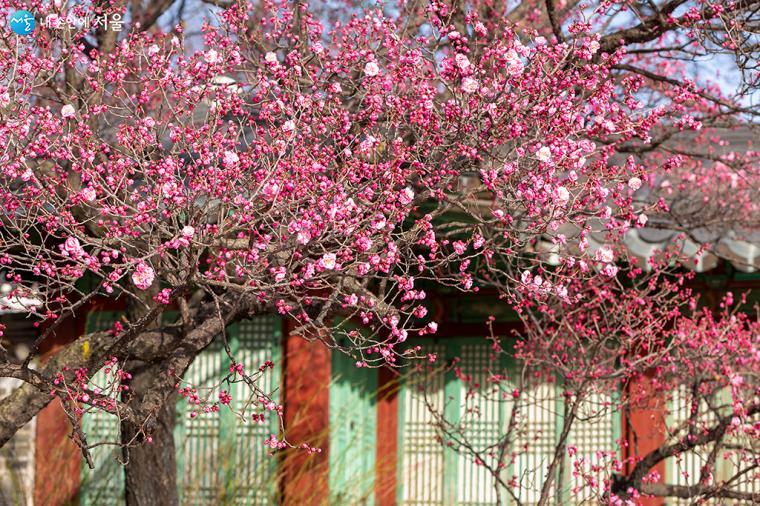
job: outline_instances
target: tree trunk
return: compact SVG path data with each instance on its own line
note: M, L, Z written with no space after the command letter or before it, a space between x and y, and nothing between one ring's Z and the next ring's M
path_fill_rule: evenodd
M129 421L122 421L121 432L125 464L125 500L127 506L177 506L179 502L177 484L175 448L173 434L175 423L177 395L176 391L160 392L165 399L156 410L146 412L144 399L152 389L163 388L156 383L157 378L165 376L170 368L166 360L147 362L135 359L126 362L125 369L133 376L129 383L129 391L123 392L130 405L137 413L150 414L149 428L144 435L140 433L141 427ZM148 292L142 292L144 299L142 304L134 300L127 303L127 318L134 322L146 316L147 310L157 290L155 283ZM152 325L159 326L160 316Z
M125 459L127 463L125 467L125 497L127 506L145 506L158 505L175 506L179 504L177 485L175 450L173 431L175 423L177 394L170 395L157 414L153 430L149 435L152 441L144 442L139 434L139 428L128 422L122 422L122 440L125 444L131 441L133 446L124 446ZM162 364L133 363L126 364L134 377L129 385L132 397L130 404L140 405L144 390L150 387L151 381L157 374L167 374Z

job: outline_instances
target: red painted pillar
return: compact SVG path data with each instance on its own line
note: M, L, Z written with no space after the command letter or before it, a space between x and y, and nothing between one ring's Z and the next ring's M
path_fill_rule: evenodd
M376 478L375 483L376 505L381 506L392 506L396 504L398 445L398 395L399 387L397 371L384 367L379 370L378 382L377 417Z
M654 392L651 385L651 379L647 376L643 376L629 384L628 394L633 402L629 420L622 420L628 444L626 455L629 459L627 471L630 472L634 463L647 454L663 445L666 441L666 427L665 423L666 410L665 401L662 396ZM661 506L665 503L663 498L648 497L639 499L638 505L646 506ZM662 483L665 481L665 462L659 462L650 472L656 472L660 477L652 482Z
M79 490L81 457L79 449L69 438L71 426L60 402L56 399L38 413L36 421L34 504L41 504L55 506L74 503ZM84 332L84 318L66 320L46 343L42 344L41 354L43 363L63 346L74 340Z
M331 352L320 340L309 341L293 333L294 324L288 321L285 339L284 389L284 414L287 440L298 445L305 443L322 449L320 453L307 454L306 450L292 449L285 452L282 469L282 486L284 505L320 505L327 504L329 500L329 389L331 378Z
M41 411L37 416L36 431L34 504L41 504L54 506L74 503L78 493L80 482L80 464L81 460L79 450L68 437L71 431L71 426L57 398Z

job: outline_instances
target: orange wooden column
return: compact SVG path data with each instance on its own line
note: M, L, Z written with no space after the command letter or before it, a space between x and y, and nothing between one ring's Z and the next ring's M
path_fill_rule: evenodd
M71 426L59 400L56 399L38 413L36 421L35 457L34 503L54 506L70 504L75 501L79 490L81 457L79 449L69 438ZM84 332L84 317L76 319L69 319L58 328L52 339L42 345L41 354L43 363L63 346L74 340Z
M329 500L329 389L331 378L331 352L321 341L309 341L293 334L294 322L287 322L285 337L284 391L284 414L287 440L298 445L305 443L321 449L321 452L309 454L304 449L292 449L285 452L282 464L282 488L284 505L320 505L327 504Z
M643 376L629 384L629 394L632 399L637 399L636 405L631 408L630 420L623 419L623 426L627 441L626 456L635 462L652 451L660 447L666 441L665 410L665 400L652 390L651 379L647 376ZM653 497L641 497L637 504L644 506L664 506L664 499ZM664 483L666 467L664 462L659 462L652 471L660 475L658 479L651 482ZM627 471L630 472L634 463L629 461Z
M35 457L34 504L41 504L54 506L74 503L79 490L80 480L80 468L81 456L77 447L68 437L71 431L71 426L57 398L41 411L37 416L36 428Z
M376 504L380 506L391 506L396 504L398 445L398 393L399 387L397 371L384 367L379 370L378 382L376 460L375 486Z

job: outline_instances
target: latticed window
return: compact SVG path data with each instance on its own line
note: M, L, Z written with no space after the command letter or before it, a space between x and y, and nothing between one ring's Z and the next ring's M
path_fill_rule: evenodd
M32 495L34 481L35 433L35 426L36 418L19 429L16 433L0 450L0 505L9 504L19 505L32 504ZM0 378L0 399L4 398L21 385L21 381L10 378Z
M244 423L228 410L222 409L220 413L190 418L185 400L179 400L177 408L177 419L174 436L177 455L177 478L181 504L190 505L229 504L274 504L276 492L276 459L269 457L263 442L269 434L278 432L276 416L271 418L268 424ZM281 353L281 321L278 317L264 316L229 326L227 336L232 351L237 360L249 367L257 367L269 359L279 365ZM81 505L119 505L124 503L124 486L123 469L120 463L121 451L118 446L97 446L92 452L95 470L82 466ZM185 376L185 381L195 387L211 386L218 383L229 370L229 359L219 339L197 356ZM100 410L83 415L83 427L91 444L100 441L119 441L119 426L115 417ZM109 328L119 314L107 312L92 313L88 319L88 333ZM280 373L278 367L263 375L260 385L263 391L273 392L276 401L279 395ZM231 394L237 410L249 399L250 393L245 383L236 383ZM93 384L102 384L105 378L101 370L93 379Z
M377 397L377 368L357 368L354 359L337 351L333 351L331 361L331 381L329 395L330 445L329 460L329 474L330 504L372 505L374 501L375 467L377 423L376 401Z
M120 441L120 426L115 417L99 410L83 414L82 421L82 428L88 439L88 444L100 444L89 451L95 468L91 469L84 462L82 466L80 493L82 506L99 505L109 506L124 504L124 482L123 469L119 463L123 460L119 447L113 444ZM103 311L89 314L87 321L86 332L90 333L110 329L119 316L116 312ZM107 380L106 373L102 370L93 375L91 383L95 385L104 385Z
M525 504L537 504L561 432L564 408L560 387L554 382L539 383L524 394L530 400L519 410L519 430L500 460L496 444L507 431L513 407L509 393L513 386L502 382L498 389L488 380L489 371L515 370L515 366L502 358L493 360L490 342L473 339L443 339L436 343L423 345L425 353L436 353L443 364L457 356L460 360L456 365L468 381L463 381L452 371L441 370L430 375L409 375L401 390L399 416L399 503L411 506L459 504L475 506L495 504L499 497L503 504L516 503L502 486L495 486L496 479L483 462L494 468L497 461L505 462L500 477L503 483L515 482L512 492ZM601 493L606 475L595 467L614 454L620 431L619 415L614 411L614 398L595 393L582 404L566 446L574 446L573 458L566 452L562 476L558 476L552 489L553 504L580 504L591 501ZM444 415L447 420L458 421L471 448L467 449L441 443L441 434L436 428L436 412Z
M36 417L17 431L13 437L0 449L0 505L32 505L35 475L35 449ZM34 325L34 319L26 318L24 313L17 313L0 304L0 322L5 328L0 340L5 352L9 352L21 359L25 358L31 345L39 335L39 331ZM24 383L20 380L12 378L0 377L0 399L10 395Z
M760 493L760 472L756 458L758 447L758 441L748 441L746 436L727 436L722 442L716 453L709 483L715 485L722 485L733 491L749 493ZM703 467L708 463L711 454L715 449L714 443L710 443L668 459L666 463L666 483L684 486L698 486ZM670 436L670 442L687 437L690 425L689 421L693 408L693 397L688 387L682 385L673 391L670 401L670 408L667 426ZM698 415L697 434L701 429L714 427L718 420L718 414L722 417L731 412L731 399L730 392L723 390L710 397L710 404L703 398L696 407ZM746 504L746 500L721 499L708 499L702 504L711 505L737 505ZM667 498L665 506L677 506L693 504L694 499ZM736 450L736 448L751 448L753 444L756 448L748 454Z
M428 378L421 375L412 375L403 386L399 402L399 410L401 439L399 447L400 457L400 504L420 506L443 504L446 496L445 484L447 467L443 464L447 453L437 439L437 432L434 424L435 420L430 408L439 413L443 411L445 404L445 383L443 374L435 374ZM426 345L425 352L444 356L445 348L441 345Z

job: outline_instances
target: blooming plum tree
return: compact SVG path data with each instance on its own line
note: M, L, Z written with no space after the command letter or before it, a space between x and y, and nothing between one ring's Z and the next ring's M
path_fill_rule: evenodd
M129 503L177 493L171 474L151 473L151 464L174 458L168 423L176 391L208 413L231 405L224 381L245 381L252 394L251 410L238 415L258 421L281 410L257 384L269 364L242 364L228 348L231 370L214 394L205 397L180 381L193 359L232 323L272 311L296 321L300 332L352 356L361 367L394 366L420 352L403 344L410 337L435 333L441 324L428 316L426 291L449 286L468 294L491 287L524 316L526 332L514 349L493 337L495 349L518 357L534 377L562 374L571 414L590 392L604 391L655 368L660 391L689 380L700 359L713 361L703 372L720 376L694 388L706 394L733 384L731 428L720 422L716 430L694 421L690 434L756 432L757 357L741 361L736 349L757 343L757 328L741 315L683 317L678 309L691 302L680 281L675 252L643 268L627 255L621 241L629 230L658 224L693 236L697 227L746 235L759 224L757 154L712 148L720 131L748 123L758 114L742 99L689 75L704 54L734 55L745 95L756 86L758 1L570 2L427 2L330 10L326 3L215 1L197 37L187 34L185 2L79 2L29 2L24 6L46 20L31 39L4 33L0 45L0 181L0 263L13 300L35 301L25 309L39 325L41 335L27 358L0 355L0 374L25 383L0 403L0 445L56 396L66 409L85 458L91 446L77 419L93 409L118 414L123 424ZM30 362L63 325L97 299L122 301L128 310L109 330L81 336L34 370ZM644 460L599 493L626 499L637 493L684 496L683 490L646 488L644 478L653 465L703 437L695 436ZM124 15L124 30L60 23L66 16ZM106 366L111 375L107 386L93 389L90 376ZM503 437L495 470L514 449L512 437ZM688 496L721 494L708 479ZM567 445L560 440L551 469L559 469ZM542 485L542 504L550 499L553 471ZM275 449L291 444L275 437L266 443ZM17 9L16 2L1 1L2 11ZM348 320L360 323L362 332L341 325ZM457 433L441 418L443 432Z

